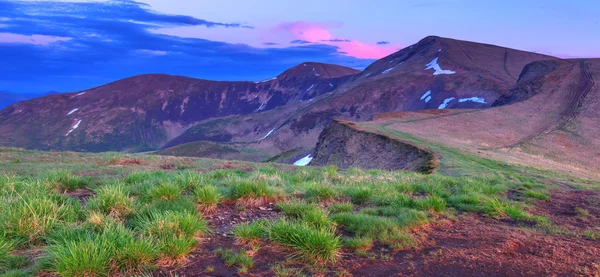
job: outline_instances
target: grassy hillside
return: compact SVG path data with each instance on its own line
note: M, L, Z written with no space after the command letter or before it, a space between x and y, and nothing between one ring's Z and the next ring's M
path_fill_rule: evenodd
M290 276L305 275L347 276L407 274L504 275L518 276L556 274L598 275L600 202L598 182L580 179L545 171L500 163L429 144L432 149L442 154L442 163L438 173L429 175L415 173L352 169L341 171L334 167L319 168L147 155L95 154L26 151L13 149L0 149L0 226L0 276L33 276L43 274L66 276L161 275L225 275ZM580 196L571 204L576 216L565 215L552 204L574 199ZM575 257L569 264L563 261Z

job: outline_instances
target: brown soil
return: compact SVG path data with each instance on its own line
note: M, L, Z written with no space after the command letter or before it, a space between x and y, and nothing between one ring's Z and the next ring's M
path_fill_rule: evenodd
M68 196L75 199L79 200L82 205L86 205L85 204L89 198L95 195L95 192L87 188L81 188L74 191L68 193Z
M600 191L557 191L551 193L551 200L547 201L539 201L532 213L544 215L550 218L554 224L580 234L586 231L595 231L600 233Z
M359 255L347 249L343 250L341 260L336 264L323 267L314 276L334 276L341 273L347 274L342 276L535 276L600 276L600 241L573 236L544 234L534 230L518 227L512 222L485 218L475 215L466 215L455 222L443 220L415 234L421 242L417 249L395 251L384 246L377 245L369 251L369 255ZM282 215L275 211L273 205L237 211L233 203L229 202L219 206L217 213L207 219L215 231L212 237L203 241L186 264L177 268L165 268L155 276L171 276L176 273L182 276L275 276L270 268L273 264L284 263L291 252L274 244L263 245L254 255L254 267L244 274L238 274L236 266L228 267L213 252L219 248L241 249L229 231L232 226L240 222L251 221L261 218L274 218ZM588 193L568 193L564 195L554 194L557 203L540 202L538 207L540 211L555 213L550 217L562 224L562 203L567 205L573 201L597 199L598 194L587 199ZM313 265L287 262L287 266L297 271L310 272ZM587 207L591 214L596 212L598 207ZM597 219L597 212L589 222ZM206 268L212 268L210 273Z

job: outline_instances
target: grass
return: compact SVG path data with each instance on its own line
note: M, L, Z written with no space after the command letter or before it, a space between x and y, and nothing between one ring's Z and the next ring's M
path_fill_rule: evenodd
M524 192L524 195L528 197L537 199L542 200L550 200L550 197L545 193L541 191L532 190L528 190Z
M64 170L51 170L44 174L43 178L44 177L48 183L49 183L59 191L65 191L69 192L84 187L89 186L90 180L85 178L73 175L70 171Z
M215 186L205 185L207 186L201 186L194 188L193 192L196 200L196 203L201 206L205 210L214 210L221 199L221 195Z
M97 192L96 197L89 201L88 204L89 209L101 212L116 217L129 217L134 211L134 201L121 183L115 183L101 187Z
M308 261L323 263L335 262L339 258L340 252L341 240L332 230L318 229L304 222L295 222L282 219L272 223L269 229L269 239L274 242L277 242L296 250L293 256L302 258Z
M348 202L341 202L339 203L335 203L329 206L328 208L330 213L334 214L335 213L348 212L352 212L354 209L354 207L352 203Z
M248 255L243 249L236 253L231 249L226 249L220 248L215 250L215 254L223 260L228 267L231 267L235 265L239 265L238 273L244 273L253 267L254 263L253 258Z
M133 276L147 273L163 266L183 265L194 249L204 247L202 240L211 234L204 215L209 212L219 215L221 209L233 203L243 213L257 211L265 205L275 203L278 218L257 220L233 226L232 231L237 243L247 251L224 251L221 256L233 261L242 275L251 269L248 262L255 247L273 243L289 249L292 258L290 264L272 266L275 276L288 276L308 269L297 268L303 263L318 264L323 269L346 257L341 255L342 247L354 251L360 256L380 258L389 257L388 253L381 254L375 244L383 244L397 250L413 247L418 240L411 234L425 224L461 213L476 213L482 216L513 220L518 224L551 234L567 234L545 217L531 215L526 211L534 202L546 199L552 186L545 185L548 175L538 171L529 175L520 169L472 159L476 166L460 160L460 153L450 153L450 160L463 167L458 169L440 168L459 176L425 175L407 172L366 171L358 169L340 170L336 167L316 168L293 168L275 164L267 166L240 162L244 169L214 169L224 164L215 160L191 159L132 155L139 163L114 165L115 154L48 153L29 151L4 151L0 150L0 158L10 161L20 159L19 163L0 163L0 169L11 174L0 177L0 276L35 276L44 272L64 276ZM80 188L92 189L95 193L84 201L70 197L69 193ZM162 164L183 164L186 171L155 171ZM598 233L592 230L577 234L590 240L598 240ZM583 205L577 212L580 217L589 217L590 212ZM465 166L480 170L484 166L483 174L471 174Z
M236 239L239 244L248 245L256 244L267 235L269 224L268 220L258 220L251 223L245 223L238 225L234 226L232 229L233 234L235 235Z

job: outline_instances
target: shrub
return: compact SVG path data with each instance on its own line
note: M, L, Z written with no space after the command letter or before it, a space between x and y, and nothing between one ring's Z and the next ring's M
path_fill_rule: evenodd
M311 261L322 262L335 262L339 256L340 238L332 231L321 229L317 229L303 222L292 222L284 220L280 220L273 223L269 230L269 239L295 249L297 252L292 256L297 256L302 257Z

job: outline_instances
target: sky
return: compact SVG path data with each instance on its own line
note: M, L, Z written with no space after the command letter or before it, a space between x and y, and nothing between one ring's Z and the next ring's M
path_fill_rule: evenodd
M429 35L488 43L567 58L586 57L600 57L600 1L528 0L483 1L479 0L317 0L290 1L282 0L211 0L27 1L0 0L0 91L18 93L70 92L83 90L135 75L150 73L162 73L214 80L241 80L256 81L270 78L293 66L308 61L330 63L362 69L374 61L415 43Z

